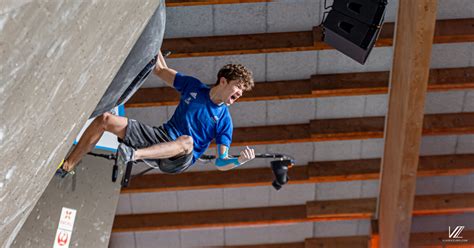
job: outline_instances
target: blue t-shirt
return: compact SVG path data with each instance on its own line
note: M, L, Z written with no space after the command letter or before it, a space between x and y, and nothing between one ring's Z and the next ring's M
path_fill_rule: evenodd
M180 92L181 96L180 101L172 117L164 126L172 139L176 138L183 135L188 135L192 137L194 141L193 164L206 150L215 137L217 144L221 144L230 147L232 139L233 123L228 108L225 104L219 105L212 102L210 98L210 88L194 77L186 76L180 73L177 73L173 84L174 88Z

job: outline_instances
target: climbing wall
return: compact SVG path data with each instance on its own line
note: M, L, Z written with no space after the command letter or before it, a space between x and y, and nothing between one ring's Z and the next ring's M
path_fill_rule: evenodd
M160 1L145 0L141 1L32 1L28 0L14 1L6 0L0 6L0 110L0 247L9 247L31 211L52 178L56 167L66 154L72 142L90 115L132 48Z

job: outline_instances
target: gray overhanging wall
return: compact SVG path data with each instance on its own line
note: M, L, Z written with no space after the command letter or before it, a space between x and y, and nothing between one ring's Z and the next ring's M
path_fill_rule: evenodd
M0 247L9 247L35 204L53 176L56 167L66 154L72 142L84 124L131 49L159 2L150 0L138 1L25 1L4 1L0 7L0 99Z

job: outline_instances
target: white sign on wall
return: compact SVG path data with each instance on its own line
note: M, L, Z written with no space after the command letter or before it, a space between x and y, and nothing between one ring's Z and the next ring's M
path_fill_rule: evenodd
M115 135L109 132L105 132L97 144L95 148L114 152L116 151L119 144ZM124 116L124 105L120 105L111 110L112 113L119 116ZM87 121L85 125L80 132L78 136L75 140L74 144L77 144L78 141L83 134L86 129L91 123L95 118L92 118Z
M57 231L55 236L54 243L54 248L68 248L70 243L76 215L76 210L74 209L67 208L63 207L62 209L60 218Z

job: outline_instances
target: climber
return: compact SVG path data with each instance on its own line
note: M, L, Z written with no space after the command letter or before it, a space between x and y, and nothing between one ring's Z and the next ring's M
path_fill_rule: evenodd
M232 140L233 125L228 107L241 97L244 92L251 90L254 85L251 71L241 64L229 64L224 66L218 71L216 84L210 87L194 77L184 75L168 67L160 51L155 67L154 73L168 85L176 89L181 95L180 102L170 120L159 127L153 127L142 123L136 120L114 115L110 113L105 113L97 117L85 131L78 143L64 161L61 168L65 171L71 172L82 158L86 154L94 147L105 131L111 132L117 136L120 143L118 150L118 158L123 163L140 160L153 161L167 160L172 162L174 167L173 172L181 172L187 169L203 154L214 139L217 145L217 156L215 162L216 167L220 170L228 170L239 166L255 158L254 149L248 147L241 151L239 158L231 158L228 153Z

